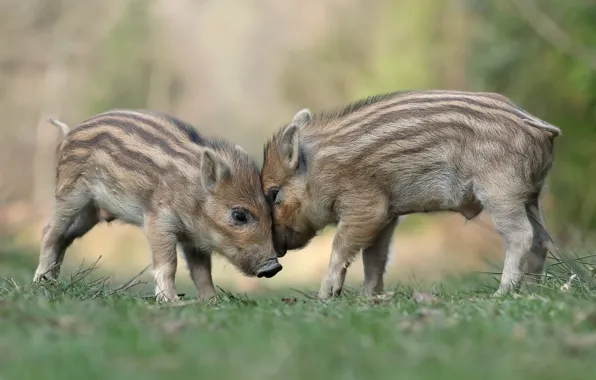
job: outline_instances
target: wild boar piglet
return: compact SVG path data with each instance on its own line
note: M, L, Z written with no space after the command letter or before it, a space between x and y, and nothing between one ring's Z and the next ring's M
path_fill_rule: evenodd
M181 248L200 297L206 299L215 295L211 272L211 254L215 249L248 276L272 277L282 269L276 257L272 240L270 210L261 187L258 167L243 149L221 140L210 140L200 136L192 126L169 115L149 111L113 110L90 118L71 130L62 122L50 120L55 125L61 128L65 135L57 150L55 201L53 216L43 230L40 260L33 281L57 278L66 250L73 240L84 235L99 222L116 220L144 228L152 254L157 300L162 301L177 300L175 277L177 262L177 245Z
M364 291L368 296L381 292L390 241L399 218L412 213L451 211L461 213L466 219L472 219L485 209L490 213L506 247L506 259L497 295L517 290L525 276L535 280L543 273L549 235L545 227L539 199L544 183L553 161L554 140L560 133L559 129L531 115L500 94L491 93L429 90L401 92L370 97L337 110L314 115L307 109L299 111L265 146L262 179L263 188L273 208L274 241L280 257L288 250L304 247L318 231L329 224L337 224L328 271L321 285L319 297L326 299L341 292L348 266L359 252L363 249Z

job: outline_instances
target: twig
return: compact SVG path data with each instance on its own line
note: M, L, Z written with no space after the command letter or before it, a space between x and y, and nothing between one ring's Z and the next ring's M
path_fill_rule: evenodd
M146 272L150 266L151 265L148 265L132 278L120 287L112 291L109 295L112 296L120 292L121 292L128 291L126 290L145 282L139 281L134 281L136 280Z
M296 292L302 295L308 299L312 300L316 300L317 298L317 296L313 294L309 294L303 291L297 289L291 288L290 288L291 290Z

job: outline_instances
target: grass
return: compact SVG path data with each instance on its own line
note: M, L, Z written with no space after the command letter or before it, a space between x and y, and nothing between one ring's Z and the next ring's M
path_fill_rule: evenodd
M546 284L532 293L498 299L490 298L496 284L485 286L479 282L454 283L423 289L400 287L385 295L372 300L361 299L357 290L349 290L340 299L327 303L315 301L310 293L284 289L277 293L254 296L237 295L221 290L219 301L200 303L191 299L180 304L158 305L146 297L148 288L112 283L109 279L93 277L93 269L81 268L57 283L42 286L30 284L29 276L0 281L0 379L149 379L178 378L230 379L433 379L585 379L593 376L596 359L596 289L588 281L575 279L566 293L560 290L567 277L563 264L551 266L557 275L551 275ZM16 269L27 265L19 262Z

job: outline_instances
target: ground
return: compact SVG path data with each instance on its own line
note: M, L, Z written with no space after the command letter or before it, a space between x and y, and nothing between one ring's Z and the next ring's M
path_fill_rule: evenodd
M10 271L12 277L0 281L0 379L144 379L183 378L264 380L269 379L459 379L591 379L596 368L596 290L585 281L574 280L568 291L562 291L563 278L551 277L544 286L517 296L495 299L490 296L496 286L492 277L485 275L486 283L474 280L427 287L393 287L387 294L372 300L361 299L357 289L348 289L341 299L323 303L311 298L314 288L303 291L287 289L251 296L231 294L221 289L219 300L209 303L197 303L191 288L181 304L156 305L150 298L141 297L150 293L150 284L128 287L125 282L111 282L103 278L93 279L93 272L81 268L54 285L34 286L29 282L30 263L16 261Z

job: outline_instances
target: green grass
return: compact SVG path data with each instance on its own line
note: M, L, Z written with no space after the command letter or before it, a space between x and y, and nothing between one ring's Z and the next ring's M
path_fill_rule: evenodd
M350 290L337 300L324 304L311 298L310 294L283 288L275 293L247 297L221 291L219 301L199 304L191 299L176 305L158 305L142 295L150 294L151 283L138 287L94 277L94 271L81 268L56 283L42 286L29 284L33 266L19 258L10 267L12 249L0 251L0 269L9 268L19 274L16 279L0 280L0 379L161 379L165 378L240 379L343 379L483 379L587 379L593 377L596 366L596 290L589 282L589 273L574 282L568 292L559 291L569 272L568 264L554 265L547 283L533 292L501 299L490 298L497 285L489 275L490 286L477 282L456 282L424 289L397 287L387 296L372 300L361 299L357 290ZM422 297L424 290L432 292L436 298Z
M222 292L220 301L204 304L191 301L180 305L160 305L134 294L134 288L120 292L103 279L90 281L83 271L66 280L42 287L5 280L0 291L0 379L161 379L166 376L197 377L208 379L462 379L588 379L596 367L596 297L585 289L566 292L543 290L540 295L523 295L494 301L487 292L466 293L449 290L436 290L437 300L418 299L413 289L395 289L393 296L366 301L355 294L348 294L338 300L325 304L293 291L250 298Z

